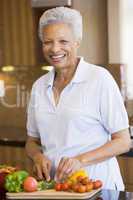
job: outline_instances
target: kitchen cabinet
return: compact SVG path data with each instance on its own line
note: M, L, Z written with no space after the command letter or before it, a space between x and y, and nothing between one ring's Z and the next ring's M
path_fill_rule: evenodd
M0 52L2 60L2 62L0 59L0 65L14 65L19 66L20 64L29 66L30 65L35 65L36 63L35 49L34 36L33 31L34 33L34 27L32 15L32 10L31 6L30 1L19 0L8 1L10 0L0 0Z
M133 191L133 171L132 173L133 169L133 157L124 156L120 156L116 159L118 159L119 164L122 175L126 189L126 191Z

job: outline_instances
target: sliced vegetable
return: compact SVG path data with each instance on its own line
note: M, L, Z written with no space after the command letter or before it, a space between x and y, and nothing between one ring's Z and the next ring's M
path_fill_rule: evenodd
M54 180L48 181L47 181L41 180L43 181L38 181L38 191L49 189L53 189L55 185L56 182Z
M49 180L51 181L46 181L46 185L47 189L53 189L55 185L55 181L53 180Z
M41 180L43 181L38 181L37 191L38 189L38 191L45 190L47 189L47 185L46 181L45 181Z

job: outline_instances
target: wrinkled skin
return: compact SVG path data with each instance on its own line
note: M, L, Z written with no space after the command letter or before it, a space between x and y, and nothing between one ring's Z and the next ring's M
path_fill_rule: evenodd
M56 176L55 174L56 180L60 181L63 180L64 180L68 177L72 175L75 171L78 171L81 167L82 169L82 166L80 162L77 158L69 158L63 157L60 161L58 167L56 171Z
M50 181L51 177L50 179L50 173L52 164L50 160L45 156L42 154L37 154L34 158L34 171L39 179L41 180L45 178L47 181Z

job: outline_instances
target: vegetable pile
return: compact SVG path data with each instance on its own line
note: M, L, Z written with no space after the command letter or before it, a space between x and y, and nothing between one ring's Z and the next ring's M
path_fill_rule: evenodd
M27 192L42 191L40 190L52 189L54 188L55 182L56 181L52 180L48 182L43 180L41 181L37 181L34 177L30 176L28 172L23 170L22 171L18 171L10 174L6 176L5 181L5 189L9 192L23 192L23 191Z
M53 180L52 180L48 182L43 180L41 181L37 181L34 177L30 176L30 174L25 170L20 170L15 167L4 165L0 165L0 189L5 190L8 192L16 192L16 193L25 191L26 192L31 192L44 190L49 189L53 189L55 185L55 181Z
M5 179L6 176L11 173L16 171L17 169L17 167L14 167L6 165L0 165L0 188L1 190L4 189Z
M102 186L102 181L100 180L96 180L94 181L90 179L89 178L87 174L84 170L80 170L76 172L66 180L64 182L56 183L55 186L55 190L58 191L65 191L76 192L80 193L89 192L95 189L101 188Z
M29 176L28 172L24 171L20 171L22 170L15 172L14 172L6 176L5 181L5 189L9 192L22 192L23 190L23 183L25 179Z
M33 177L25 170L20 170L16 168L9 166L5 166L5 165L0 167L0 189L2 188L6 190L8 192L17 192L15 193L22 192L30 192L39 191L43 190L54 189L57 191L63 191L76 192L80 193L89 192L93 190L93 189L97 189L102 187L102 182L101 180L97 180L93 181L90 179L89 178L87 173L84 169L80 169L80 170L72 174L72 175L62 182L58 182L58 183L53 180L49 181L50 182L43 180L39 181L34 177Z

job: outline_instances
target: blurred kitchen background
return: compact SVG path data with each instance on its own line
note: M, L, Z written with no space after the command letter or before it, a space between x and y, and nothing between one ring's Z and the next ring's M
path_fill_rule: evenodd
M24 167L30 170L31 168L30 162L26 156L24 149L24 147L26 136L26 110L31 88L34 81L43 74L48 72L49 68L43 57L41 46L38 36L38 22L39 18L44 11L50 8L58 6L66 6L74 8L80 11L83 16L84 31L82 44L79 50L79 55L83 56L87 61L107 68L112 74L117 82L121 91L129 117L130 123L130 133L133 134L133 74L133 20L133 0L53 0L0 0L0 163L5 163ZM125 155L118 158L126 186L128 189L133 191L133 175L131 175L131 168L133 168L133 155L129 154L132 156Z

